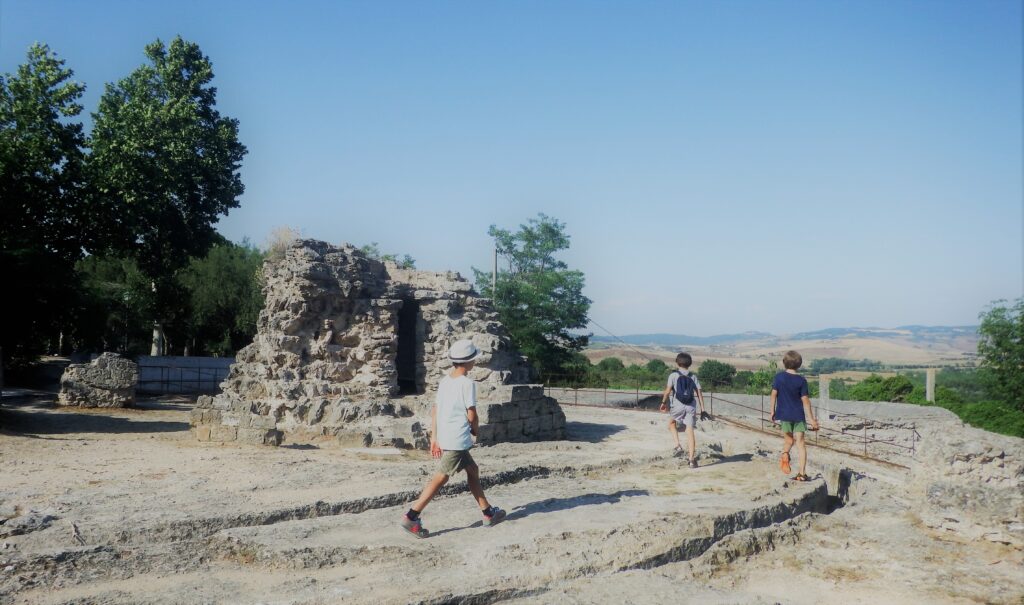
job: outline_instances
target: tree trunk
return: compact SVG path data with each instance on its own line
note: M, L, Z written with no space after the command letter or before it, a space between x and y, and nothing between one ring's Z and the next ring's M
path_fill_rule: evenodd
M153 322L153 332L150 356L160 356L164 355L165 349L165 339L162 325L158 322Z

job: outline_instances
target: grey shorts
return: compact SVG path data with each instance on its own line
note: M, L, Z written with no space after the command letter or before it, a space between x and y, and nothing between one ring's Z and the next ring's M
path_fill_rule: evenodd
M466 469L466 468L475 464L469 450L445 450L440 460L440 466L439 473L447 475L453 475Z
M672 418L676 423L677 427L681 424L688 427L694 428L696 416L696 405L674 404L670 407L670 414Z

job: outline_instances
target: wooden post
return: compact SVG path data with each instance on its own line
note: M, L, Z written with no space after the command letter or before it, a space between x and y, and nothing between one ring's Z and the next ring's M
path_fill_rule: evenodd
M934 403L935 401L935 392L936 370L935 368L928 368L926 371L926 401Z

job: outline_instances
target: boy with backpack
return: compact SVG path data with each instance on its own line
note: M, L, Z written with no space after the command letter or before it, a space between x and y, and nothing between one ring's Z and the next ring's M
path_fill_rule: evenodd
M440 381L432 414L430 447L433 458L441 460L438 472L430 479L419 497L400 521L401 527L419 538L429 537L429 532L423 525L420 515L439 490L448 482L450 476L462 471L466 472L468 486L481 511L484 526L491 526L499 522L506 516L506 512L488 502L480 482L479 468L468 451L473 447L479 424L476 408L476 396L475 383L467 375L480 351L469 339L456 341L449 349L449 358L453 365L449 373Z
M669 428L675 443L673 456L679 456L683 453L678 433L678 422L685 426L688 444L689 466L697 469L695 436L694 432L697 410L696 402L699 402L701 418L707 418L701 388L696 375L689 374L689 368L692 363L692 356L682 351L675 357L678 369L670 373L659 410L670 413ZM667 405L671 394L672 398L671 406Z
M805 378L797 373L797 369L802 365L802 357L797 351L789 350L783 356L784 371L777 374L774 380L770 397L772 422L779 421L784 438L784 447L780 462L781 470L788 475L791 471L790 458L790 450L795 442L800 458L799 472L791 479L795 481L809 481L806 471L807 450L804 438L809 418L810 430L818 430L819 426L810 403L808 384Z

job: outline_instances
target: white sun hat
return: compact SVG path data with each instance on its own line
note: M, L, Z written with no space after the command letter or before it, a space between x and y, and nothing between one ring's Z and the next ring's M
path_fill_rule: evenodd
M449 358L454 363L465 363L471 361L476 358L479 353L479 349L475 346L471 340L466 339L456 341L452 344L449 350Z

